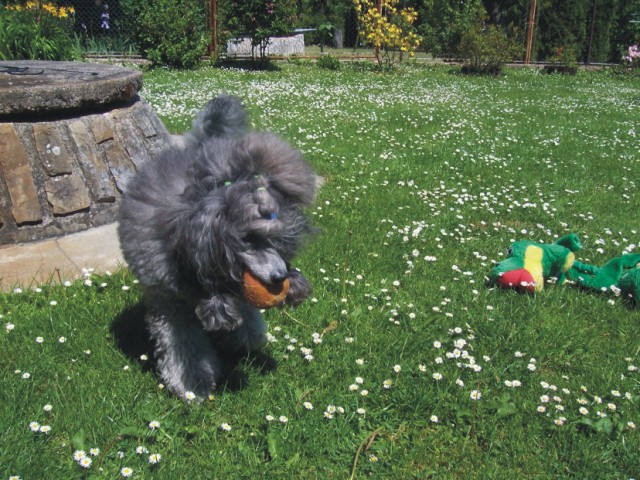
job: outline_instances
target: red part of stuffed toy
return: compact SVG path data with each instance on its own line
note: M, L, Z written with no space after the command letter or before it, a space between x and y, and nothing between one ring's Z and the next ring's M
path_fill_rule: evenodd
M535 282L533 276L525 269L517 269L506 272L498 277L497 282L496 280L497 285L503 288L514 289L534 294L535 288Z

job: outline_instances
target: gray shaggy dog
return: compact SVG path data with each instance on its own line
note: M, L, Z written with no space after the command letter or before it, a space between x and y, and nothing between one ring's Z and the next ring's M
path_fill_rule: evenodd
M220 96L210 101L194 120L192 129L153 160L143 165L127 186L121 203L119 232L123 256L143 287L146 310L145 320L154 344L159 373L166 386L180 397L191 391L201 398L217 387L223 376L223 359L259 349L265 344L267 328L259 309L253 307L244 298L242 284L245 268L265 284L278 284L288 277L290 287L283 304L295 306L304 300L312 291L308 281L290 265L304 238L312 230L302 211L314 201L320 181L298 151L273 134L248 131L246 110L236 97Z

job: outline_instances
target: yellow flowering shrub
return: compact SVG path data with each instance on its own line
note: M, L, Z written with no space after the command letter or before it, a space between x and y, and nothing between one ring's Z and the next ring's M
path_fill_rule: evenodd
M73 31L73 26L75 10L71 7L60 6L51 1L41 0L29 0L18 2L12 2L0 7L0 60L21 60L25 59L40 60L69 60L76 59L81 55L74 42Z
M30 0L23 4L18 3L16 4L10 4L6 6L7 9L17 11L23 11L44 12L58 18L67 18L75 14L75 10L72 6L68 7L63 6L59 6L49 2L36 0Z
M418 15L414 8L408 7L402 8L398 6L401 0L353 0L357 14L362 36L367 45L374 49L378 63L382 66L390 66L397 61L402 61L405 54L412 58L420 44L420 38L415 32L413 25L417 19Z

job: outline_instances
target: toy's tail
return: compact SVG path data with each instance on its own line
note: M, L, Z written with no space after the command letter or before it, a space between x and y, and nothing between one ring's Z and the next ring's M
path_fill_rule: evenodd
M576 274L575 277L571 274L570 277L572 279L577 279L578 275L577 274L580 273L592 275L596 275L601 268L592 265L586 264L576 260L571 268L570 273Z
M636 267L640 267L640 254L626 254L619 257L621 265L623 269L628 269Z
M626 254L609 260L603 267L597 267L576 261L569 273L570 278L580 283L581 286L597 290L607 290L613 286L617 286L620 280L628 270L637 266L640 262L640 254Z
M640 307L640 267L629 270L625 275L623 275L618 285L621 290L621 294L631 302L634 306Z
M614 258L608 261L600 270L602 272L607 272L608 275L619 279L625 272L627 270L634 267L640 263L640 254L626 254Z

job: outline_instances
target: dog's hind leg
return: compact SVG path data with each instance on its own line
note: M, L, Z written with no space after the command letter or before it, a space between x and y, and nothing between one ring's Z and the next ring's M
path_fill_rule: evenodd
M206 397L216 386L223 374L223 368L208 338L204 333L198 321L189 309L172 298L168 299L153 297L147 297L148 310L146 320L151 336L155 343L155 353L161 378L168 388L179 396L184 396L188 392L192 392L201 398Z

